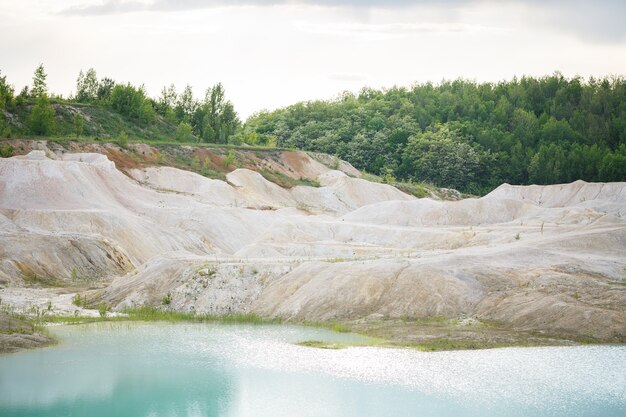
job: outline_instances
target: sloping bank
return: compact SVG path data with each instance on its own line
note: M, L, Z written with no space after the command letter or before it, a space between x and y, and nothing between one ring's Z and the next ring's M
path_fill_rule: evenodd
M452 201L413 198L386 184L372 183L333 169L301 153L298 158L316 185L282 186L247 168L233 169L221 181L171 167L132 167L123 172L104 154L55 152L50 149L0 161L0 286L0 297L11 302L16 289L56 285L46 294L54 310L73 315L69 301L77 291L92 308L101 304L115 311L150 306L156 309L211 316L241 314L293 322L340 323L342 327L379 336L396 343L435 348L464 348L521 344L546 344L580 342L624 342L626 337L626 183L592 184L581 181L551 187L503 185L486 197ZM49 301L39 295L32 303Z

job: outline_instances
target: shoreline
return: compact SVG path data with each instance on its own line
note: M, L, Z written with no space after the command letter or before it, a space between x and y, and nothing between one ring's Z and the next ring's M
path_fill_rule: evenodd
M350 322L305 322L289 321L276 318L266 318L251 314L213 315L202 315L160 310L156 308L148 307L127 310L114 315L94 316L82 316L44 315L35 321L31 318L20 318L30 320L33 328L42 328L42 332L22 333L13 331L0 333L0 355L55 345L59 342L55 337L47 334L46 329L56 325L76 325L98 323L116 323L120 322L190 324L210 323L232 325L288 325L319 328L341 333L352 333L368 338L366 343L344 344L329 343L319 340L303 340L293 344L310 348L329 349L341 349L349 347L372 347L394 349L412 349L427 352L463 350L475 350L517 347L579 346L588 345L623 345L624 341L602 341L533 333L506 329L495 323L486 323L470 320L470 324L463 320L435 317L424 319L400 319L359 320ZM10 336L18 341L13 347L2 349L2 337Z

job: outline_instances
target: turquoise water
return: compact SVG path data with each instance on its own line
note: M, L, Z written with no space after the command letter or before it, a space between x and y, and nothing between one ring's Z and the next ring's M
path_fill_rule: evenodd
M429 353L403 349L383 349L368 347L328 350L295 346L294 341L323 340L331 342L357 342L365 340L359 336L294 326L266 326L195 324L100 323L80 326L59 326L52 330L63 342L55 347L0 356L0 416L147 416L226 416L230 417L333 416L389 416L393 417L448 416L626 416L626 346L601 346L495 349L491 350Z

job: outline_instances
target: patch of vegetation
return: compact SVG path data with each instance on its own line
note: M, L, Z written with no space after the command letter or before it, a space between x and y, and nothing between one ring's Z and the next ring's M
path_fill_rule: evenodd
M422 198L429 197L430 194L426 185L422 183L400 182L396 182L392 184L392 185L404 192L408 194L418 198Z
M122 148L126 148L128 145L128 140L129 140L128 136L125 131L121 131L117 138L116 143Z
M162 304L167 306L171 304L172 296L171 298L171 293L168 292L167 294L163 296L162 300Z
M48 336L48 332L45 326L46 319L50 314L52 310L51 306L47 305L44 309L34 306L30 307L28 311L18 312L12 307L8 305L0 303L0 333L7 334L32 334L36 333Z
M34 286L55 287L59 287L65 285L58 280L54 278L46 277L41 277L33 272L25 272L22 274L22 278L27 286Z
M529 344L521 342L519 343L509 343L495 342L480 340L461 340L446 338L433 338L435 339L424 340L412 345L407 346L422 351L438 351L461 350L469 350L497 348L516 346L530 346Z
M349 333L353 330L347 325L339 322L334 321L324 322L310 322L306 321L301 323L304 326L315 327L327 329L335 332L344 333Z
M311 340L307 340L309 341L304 341L296 343L296 345L300 346L317 348L324 349L329 349L336 350L345 348L346 346L342 344L323 342L325 341Z
M210 322L236 324L277 324L283 322L279 319L267 319L254 314L232 314L224 315L198 314L186 312L180 312L160 309L156 307L147 306L123 309L120 315L109 315L110 309L106 304L100 302L99 307L105 314L101 314L100 317L84 317L58 316L50 315L45 317L46 322L73 324L108 321L137 321L156 322L160 321L173 322L197 322L195 323Z
M88 304L87 303L87 298L84 296L80 296L82 295L77 293L72 299L72 304L78 307L86 308Z
M290 177L280 172L274 171L267 169L262 169L259 173L267 180L276 184L284 188L290 189L296 186L302 186L321 187L320 183L317 181L304 178L296 179Z
M194 172L205 177L215 179L226 180L226 177L224 173L217 170L211 169L207 160L203 162L197 157L192 157L189 155L176 155L174 154L170 161L169 165L175 167L193 171ZM173 150L169 146L168 150ZM168 151L162 150L163 153Z
M13 156L14 149L13 148L10 144L6 144L1 146L0 147L0 157L4 158L8 158Z
M107 317L107 315L111 309L110 310L110 306L109 306L103 302L100 302L98 305L98 310L100 317L105 318Z
M418 198L422 198L429 197L433 194L442 199L447 199L439 192L439 188L433 185L422 182L404 181L398 181L394 176L387 175L387 178L383 177L367 172L361 172L361 178L371 182L380 183L385 183L393 186L408 194Z
M443 316L416 317L413 317L405 315L400 318L404 322L408 322L419 325L441 325L454 324L458 324L458 319L451 319L447 317Z
M228 168L234 163L235 159L235 154L233 150L234 149L230 149L227 156L224 158L223 163L224 167Z

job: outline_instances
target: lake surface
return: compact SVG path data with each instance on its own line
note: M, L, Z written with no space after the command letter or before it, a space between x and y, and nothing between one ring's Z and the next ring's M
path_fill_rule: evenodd
M430 353L404 349L385 349L366 347L328 350L296 346L295 342L310 340L357 344L366 340L359 336L303 327L278 325L269 326L198 324L99 323L87 325L55 327L52 332L62 340L56 347L0 356L0 416L147 416L222 416L235 417L328 416L383 417L458 416L626 416L626 346L607 346L520 348Z

